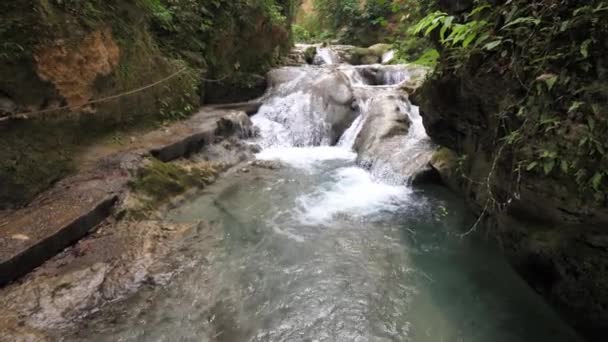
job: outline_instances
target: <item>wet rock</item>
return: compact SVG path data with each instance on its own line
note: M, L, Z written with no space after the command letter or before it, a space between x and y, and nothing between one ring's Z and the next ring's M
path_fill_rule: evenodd
M348 79L341 71L332 71L331 73L324 75L312 85L312 92L320 102L315 105L319 106L315 110L325 113L325 122L331 127L331 141L335 143L356 118L357 114L353 109L352 104L355 100L352 88Z
M382 142L396 136L403 136L407 134L411 123L411 121L400 105L402 100L395 96L385 96L372 99L367 112L367 117L360 133L355 142L355 150L362 154L367 154L371 152L370 150L377 150Z
M256 160L251 162L250 161L250 165L256 167L264 169L275 170L279 169L283 167L282 163L278 161L266 160Z
M443 183L449 187L452 191L458 192L461 179L457 171L458 165L458 155L453 151L444 147L436 151L433 155L430 161L431 166L440 176Z
M0 93L0 116L2 116L6 114L11 114L16 112L17 110L17 106L15 102L7 96L2 95L2 93Z
M283 65L292 66L300 66L308 64L313 64L314 57L316 53L317 46L309 44L296 44L292 49L288 55L284 58Z
M376 64L380 62L381 57L380 57L373 55L366 55L362 57L361 56L360 63L365 65L370 64Z
M393 45L380 43L381 44L376 44L369 47L368 50L373 54L380 57L390 50L391 50L392 46Z
M355 97L349 78L340 68L316 68L298 69L286 67L274 70L268 76L273 86L268 95L269 99L260 109L256 117L258 121L263 118L264 122L256 122L261 129L274 129L272 124L286 127L290 131L289 136L283 136L279 133L270 131L266 132L267 136L290 140L290 144L301 146L311 146L325 144L330 145L336 143L343 133L355 120L357 113L353 105ZM290 114L295 111L299 113L298 117Z
M401 184L408 181L418 173L427 169L433 149L429 142L419 138L409 139L412 122L407 112L413 109L407 106L403 98L397 95L386 95L376 97L370 100L362 128L355 141L354 148L358 153L357 163L370 169L375 174L395 183ZM415 141L419 146L408 146Z
M107 303L121 299L132 293L145 283L151 284L150 279L159 284L165 283L182 270L192 256L172 253L186 239L204 236L203 247L209 249L221 237L210 224L178 224L154 221L121 222L108 226L108 234L92 236L78 243L73 249L87 250L87 253L73 253L71 249L54 258L21 282L0 290L0 305L5 310L0 319L0 340L21 341L35 335L35 341L56 340L51 334L57 329L68 329L80 320L90 315Z

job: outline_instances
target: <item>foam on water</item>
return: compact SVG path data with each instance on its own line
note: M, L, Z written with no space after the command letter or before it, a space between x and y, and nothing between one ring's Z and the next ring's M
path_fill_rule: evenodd
M329 145L329 136L330 128L323 118L323 115L315 108L319 107L312 104L315 99L312 95L299 91L288 95L272 97L267 103L262 106L256 115L252 117L252 122L259 128L262 139L259 143L262 147L281 146L304 146Z
M342 147L324 146L318 146L316 147L273 147L265 149L256 155L257 159L264 160L274 160L281 161L293 167L304 169L310 169L322 162L340 160L338 161L354 162L357 156L356 153Z
M367 109L369 106L369 100L365 101L361 101L359 105L361 114L357 117L351 126L345 131L338 144L340 147L352 150L354 146L357 137L361 131L365 122Z
M351 217L363 217L372 215L379 212L392 211L398 210L405 202L410 192L408 188L401 186L395 186L375 181L370 173L358 167L344 167L334 171L332 181L322 184L312 193L303 195L298 198L299 212L299 220L304 224L317 224L330 223L338 215L345 215Z
M340 61L339 57L336 53L336 52L329 48L317 48L317 55L314 57L319 61L315 64L325 64L329 65L338 64Z

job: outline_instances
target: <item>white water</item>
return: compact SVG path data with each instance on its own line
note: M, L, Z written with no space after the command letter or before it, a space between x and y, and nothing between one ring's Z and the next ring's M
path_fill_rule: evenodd
M383 54L383 55L381 59L382 64L385 64L390 62L394 59L395 55L395 51L394 50L390 50Z
M255 156L261 160L279 160L293 167L304 169L311 169L321 162L332 161L354 162L357 156L356 153L342 147L322 146L316 147L272 147L265 149Z
M361 131L365 122L366 117L365 113L369 105L369 101L362 101L360 105L361 114L357 118L349 128L345 132L341 138L338 144L339 147L347 149L352 149L355 143L356 138Z
M404 187L390 185L374 180L369 172L355 166L337 168L331 173L332 180L322 184L312 193L303 195L298 198L298 203L301 209L299 219L302 224L330 224L335 216L341 214L346 214L354 218L364 218L381 211L397 211L407 201L410 190Z
M299 91L283 96L279 96L271 98L260 109L257 115L252 118L252 122L258 127L263 138L258 142L262 147L291 146L306 146L325 145L329 144L329 128L323 119L323 114L313 104L314 98L311 94L307 94ZM286 84L281 87L289 87L291 84Z
M362 217L372 215L377 212L397 210L407 199L407 194L411 191L400 182L393 181L394 176L377 167L373 173L354 165L357 155L353 150L353 146L366 120L369 104L372 98L387 91L364 85L362 78L354 68L345 65L340 68L351 83L363 87L360 97L357 101L359 114L349 128L344 131L336 146L328 146L330 142L329 136L330 128L326 121L327 113L323 113L313 102L317 100L313 94L303 92L297 89L302 86L302 77L279 84L266 95L266 102L252 118L253 123L260 129L261 138L256 141L264 149L255 156L262 160L276 160L293 167L310 172L318 172L319 168L327 167L327 162L336 162L336 169L328 170L331 180L318 185L313 192L301 195L298 199L298 216L301 223L320 224L329 224L335 216L347 214L354 217ZM409 103L401 101L399 104L411 118L413 124L409 133L399 138L403 141L400 145L404 150L394 152L408 154L417 142L428 139L417 111L413 111ZM326 59L327 64L333 64L331 50L319 47L319 55ZM399 72L390 81L406 79L409 74L396 68ZM309 82L314 82L314 78L303 78ZM317 71L309 71L317 76ZM393 74L391 70L385 74Z
M314 59L316 59L315 64L321 65L324 64L329 65L336 64L340 63L340 59L336 52L334 51L330 48L324 48L321 47L317 48L317 54Z

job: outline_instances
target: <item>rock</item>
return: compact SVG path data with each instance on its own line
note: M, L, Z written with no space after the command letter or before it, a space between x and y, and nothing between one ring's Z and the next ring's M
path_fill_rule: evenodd
M355 150L362 154L368 154L372 149L377 150L382 142L394 137L407 135L411 122L407 114L401 110L400 105L401 99L391 95L386 96L378 97L371 100L369 106L366 119L362 129L357 138L355 144Z
M354 149L358 154L357 163L365 167L370 168L373 173L398 184L402 184L409 181L418 173L428 168L428 165L433 149L429 142L422 140L413 149L405 146L414 140L407 139L412 123L408 113L413 108L408 108L402 97L395 95L385 95L376 97L370 100L362 128L355 140Z
M376 44L369 47L368 49L371 53L372 54L376 56L381 57L386 53L392 49L392 45L388 44L384 44L380 43L382 44Z
M9 98L9 97L5 96L0 93L0 115L7 114L12 114L16 112L18 107L17 107L16 103Z
M349 78L340 68L309 68L306 72L288 67L274 70L268 74L269 83L273 85L269 93L270 100L258 111L257 119L263 118L267 122L275 122L288 128L291 132L288 138L293 145L304 146L327 144L328 145L335 144L346 129L350 126L357 116L357 112L353 106L355 99ZM295 111L299 113L298 117L290 114ZM289 87L283 87L285 82L290 82Z
M279 161L269 160L256 160L251 162L251 165L260 168L272 170L276 170L282 168L283 165Z
M508 148L500 162L494 162L502 143L492 143L505 138L495 133L505 124L498 114L521 99L521 86L518 81L492 74L462 72L439 74L426 82L414 95L415 102L420 105L426 131L434 141L452 151L443 150L433 158L432 163L449 187L459 192L478 213L486 208L488 232L499 241L509 259L524 279L540 292L565 319L592 339L603 340L608 332L608 281L607 264L608 254L602 245L604 235L596 231L599 226L605 234L608 224L608 207L588 194L583 193L571 177L554 173L550 175L515 170L512 149ZM555 140L529 134L518 144L522 147L514 153L520 158L548 146L560 146L560 153L577 153L576 132L580 129L574 124L564 121L561 126L568 126L569 130L555 135ZM465 157L462 162L463 179L459 182L455 176L456 155ZM488 200L496 200L503 205L487 207ZM492 192L488 192L488 175L493 174L489 181Z
M372 64L376 64L380 63L380 59L382 58L375 55L366 55L362 57L361 56L360 63L364 65Z
M433 154L430 163L431 167L439 174L443 183L455 192L459 191L460 178L457 171L458 165L458 157L456 153L448 148L442 147Z
M325 121L331 128L331 139L332 143L336 143L344 132L352 123L356 119L357 114L353 109L352 105L355 100L352 89L346 75L339 71L335 70L323 76L312 85L312 92L320 102L316 104L318 106L317 110L325 113Z

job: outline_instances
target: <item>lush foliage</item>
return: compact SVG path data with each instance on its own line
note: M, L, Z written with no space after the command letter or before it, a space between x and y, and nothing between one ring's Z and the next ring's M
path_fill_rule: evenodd
M496 133L509 148L496 157L504 159L511 158L515 173L538 173L545 176L569 179L578 184L581 194L590 193L599 201L605 201L608 188L608 82L606 77L608 70L607 44L608 26L608 2L596 0L581 3L573 1L533 1L513 0L500 5L493 5L485 1L478 1L476 7L465 14L452 14L436 11L419 21L413 32L434 38L441 46L441 61L434 77L447 73L459 74L498 75L513 82L516 101L502 103L499 115L502 124Z
M429 40L412 33L410 28L427 13L434 9L434 2L430 0L372 0L368 1L356 0L314 0L314 10L301 10L298 16L297 23L293 28L295 40L302 42L313 42L333 40L343 43L367 46L382 42L392 44L397 52L397 62L413 62L431 66L435 64L438 57L438 52L430 47Z
M366 1L354 0L314 0L314 11L300 16L298 22L300 31L306 31L305 37L307 36L314 40L323 40L336 39L344 43L364 45L370 45L379 41L387 36L388 28L393 13L393 0L370 0Z
M34 56L37 49L59 42L65 43L69 52L77 51L84 37L99 29L111 29L113 40L120 49L120 61L111 74L97 79L90 85L95 99L122 93L150 84L182 70L178 77L140 93L96 105L96 113L55 112L18 121L5 121L0 127L0 208L23 204L77 167L74 162L81 150L91 143L113 139L119 130L123 132L144 126L148 127L188 116L197 108L206 88L203 79L221 79L232 76L235 82L243 81L239 76L251 73L263 73L277 61L290 44L288 27L296 4L295 0L30 0L26 1L4 1L0 3L0 99L7 98L22 111L42 109L63 102L52 83L38 79Z

